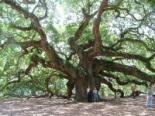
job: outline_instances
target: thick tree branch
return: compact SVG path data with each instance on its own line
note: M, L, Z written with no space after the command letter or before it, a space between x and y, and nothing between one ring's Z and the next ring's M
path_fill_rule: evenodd
M120 97L124 97L124 92L120 89L115 89L112 84L113 83L111 83L105 79L105 78L100 75L99 74L100 81L108 86L110 90L111 90L115 93L118 93L116 92L120 93Z
M107 71L120 72L124 74L134 76L142 80L151 82L155 82L155 75L148 74L144 72L143 72L137 68L135 67L129 66L114 62L105 60L101 59L103 60L96 60L98 59L94 60L94 64L95 70L94 68L95 72L99 72L104 70Z
M114 60L117 58L120 58L121 60L124 59L129 59L138 60L142 62L146 67L147 69L153 72L155 72L155 70L152 66L150 62L155 56L154 54L147 58L140 55L133 54L121 52L115 52L108 50L104 50L106 51L102 51L102 54L105 56L116 57Z
M17 79L14 79L8 82L0 89L0 91L3 91L5 88L7 88L10 84L13 84L13 83L19 83L21 81L22 77L24 77L24 75L25 75L29 73L28 71L31 71L27 69L32 66L28 66L28 68L26 69L26 71L24 71L22 70L16 73L14 77L16 77ZM23 74L23 76L21 76ZM27 72L26 72L27 71Z
M8 5L13 9L14 9L18 12L24 15L26 19L27 18L30 18L31 20L32 26L35 31L40 35L41 39L41 44L40 42L41 46L40 47L46 52L49 58L50 64L49 64L51 68L54 68L63 72L66 74L70 75L70 76L75 78L76 77L75 73L76 73L73 69L69 67L65 64L61 63L63 62L61 58L58 56L56 52L52 46L50 46L46 40L46 35L43 30L39 21L39 18L35 15L31 13L30 13L24 9L14 1L12 0L2 0L2 2L6 3ZM86 22L85 20L83 24L82 22L82 26L83 25L85 25L85 24L85 21L86 23L88 18L86 18ZM21 45L25 47L25 43L24 45L20 43ZM81 29L84 27L83 26L81 27L80 25L80 28ZM85 29L86 26L84 26ZM78 35L77 33L76 36ZM82 31L80 30L78 30L80 31Z
M108 6L108 0L103 0L99 8L97 15L97 17L94 22L93 27L93 32L95 40L95 45L94 43L93 52L89 55L92 57L98 55L96 54L100 54L102 45L101 35L99 29L100 27L101 17L103 13L106 9Z
M115 79L118 84L121 85L125 85L129 84L134 83L137 85L145 85L147 88L147 82L141 81L143 82L135 80L131 79L133 80L129 79L125 80L126 81L121 81L121 79L117 76L113 74L104 72L99 73L103 76L105 76L109 78Z
M11 24L11 27L14 28L15 28L22 31L29 31L33 30L33 28L31 24L29 27L25 27L14 25L16 24Z
M44 15L38 18L40 21L46 18L48 14L48 8L46 2L46 0L39 0L37 4L34 8L32 12L33 14L37 8L39 9L41 7L45 9L45 11Z
M136 44L134 43L136 43L144 46L148 51L153 52L155 51L155 49L150 48L145 42L139 39L135 39L125 38L124 39L120 39L115 43L112 45L110 46L113 48L118 45L120 46L124 44L123 43L127 42L132 43Z
M69 38L69 43L72 49L78 53L79 53L79 49L77 48L79 48L76 43L77 40L80 39L81 36L83 31L84 31L87 26L88 25L91 18L91 16L87 15L89 16L85 15L84 14L84 18L82 22L77 30L74 35L74 37Z
M46 35L42 29L42 28L39 21L38 17L31 13L30 13L24 9L14 1L12 0L2 0L2 2L3 2L10 6L11 8L16 10L17 12L22 13L25 17L26 18L30 18L32 23L33 28L37 33L38 31L38 33L43 41L46 41Z
M23 50L25 50L30 47L39 48L41 48L41 41L32 41L34 40L23 42L18 42L12 37L7 37L7 41L6 39L5 42L2 44L0 44L1 49L2 47L3 49L5 45L6 46L10 44L16 44L20 46Z

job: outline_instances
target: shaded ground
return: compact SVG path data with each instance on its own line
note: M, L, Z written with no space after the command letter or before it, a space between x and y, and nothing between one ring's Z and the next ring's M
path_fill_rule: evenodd
M135 99L129 98L120 99L114 100L108 100L104 102L94 103L76 103L72 101L68 101L63 99L58 99L54 98L50 99L44 98L32 98L28 100L26 99L6 99L0 100L0 116L155 116L155 106L154 104L152 108L146 108L144 107L145 101L145 96L140 96Z

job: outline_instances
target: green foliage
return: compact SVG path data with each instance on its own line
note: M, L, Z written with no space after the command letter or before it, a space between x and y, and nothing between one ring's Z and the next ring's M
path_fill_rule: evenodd
M153 0L145 0L149 3L153 5L151 6L155 5L155 1Z
M68 57L71 52L72 52L68 44L68 38L73 37L76 31L79 27L80 22L82 21L83 17L81 8L85 8L86 11L90 13L96 11L99 4L102 0L95 1L93 0L49 0L48 3L49 3L48 8L50 12L44 20L40 21L43 29L46 32L47 36L48 43L54 47L59 56L63 59L62 63L69 67L75 68L80 74L87 75L85 69L79 65L79 57L75 53L70 61L66 61L66 56ZM121 2L117 0L110 0L110 4L114 5L118 2L120 2L120 8L125 9L119 12L123 18L116 17L117 14L116 9L107 11L102 15L101 19L100 32L103 43L101 43L105 46L110 46L116 43L120 38L119 34L121 30L124 30L131 26L132 27L136 27L139 23L133 17L138 15L138 19L144 16L144 11L146 13L150 12L155 5L155 0L125 0ZM66 90L66 80L59 76L60 72L46 68L44 68L39 62L38 66L32 69L29 75L25 76L23 74L20 82L11 84L3 90L3 94L8 94L14 93L18 95L40 95L44 94L45 90L45 79L51 74L51 78L49 82L49 87L51 91L57 94L65 94ZM11 42L7 45L0 49L0 87L3 87L7 83L13 80L17 79L16 75L19 70L24 70L32 63L31 58L34 54L39 56L47 61L49 60L46 53L42 49L30 48L26 50L30 53L21 56L22 52L20 46L15 43ZM15 41L20 42L24 42L32 40L40 40L39 36L34 30L28 31L22 31L18 29L13 28L14 25L25 27L30 27L32 19L26 17L19 12L14 10L10 7L4 4L0 4L0 44L4 43L9 37L15 38ZM135 42L123 42L121 47L123 47L117 51L120 52L140 55L147 58L152 54L148 51L143 44L139 44ZM95 39L92 33L93 23L96 18L92 18L89 24L82 34L81 38L77 42L78 45L83 45L89 41ZM148 46L153 49L155 45L154 44L154 40L152 41L146 37L137 37L138 35L136 31L132 31L125 35L125 37L135 40L138 40L139 38ZM126 64L130 66L136 66L143 71L152 74L145 66L142 62L128 59L124 59L126 60L115 61L122 64ZM99 93L106 96L114 94L103 84ZM123 81L130 79L135 77L113 72L115 74ZM125 92L125 94L129 94L129 85L125 86L127 87L118 86L114 80L112 83L114 87L123 89ZM36 16L43 16L44 13L41 7L34 12ZM141 26L148 24L150 21L155 22L154 15L150 20L148 19L141 22ZM31 12L32 6L22 5L25 10ZM98 58L105 59L111 61L115 58L111 57L101 56ZM94 1L94 3L89 10L88 5ZM155 58L151 62L152 65L155 65ZM55 9L61 8L65 12L59 11ZM127 11L133 15L131 16L127 15ZM120 46L119 43L116 48ZM146 7L146 10L142 9ZM59 14L56 18L56 14ZM149 6L153 6L150 8ZM62 23L61 25L58 23ZM113 32L113 30L117 32Z

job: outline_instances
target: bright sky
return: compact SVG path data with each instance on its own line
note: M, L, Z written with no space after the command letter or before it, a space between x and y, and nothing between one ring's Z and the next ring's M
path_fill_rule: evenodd
M64 5L66 4L61 4L56 2L56 5L54 11L55 9L54 14L54 21L55 25L61 26L62 29L64 26L64 25L75 22L77 21L77 17L75 12L74 11L71 7Z

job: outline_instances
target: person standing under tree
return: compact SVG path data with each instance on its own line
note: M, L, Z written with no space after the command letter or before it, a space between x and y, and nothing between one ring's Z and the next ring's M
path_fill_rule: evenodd
M94 101L93 99L94 102L99 102L99 98L97 89L95 87L93 90L93 97Z
M136 89L136 85L135 84L131 84L131 95L134 99L136 97L136 93L135 95Z
M93 98L94 100L93 96L93 92L92 89L91 91L89 87L87 90L87 96L88 102L93 102Z
M153 101L153 88L152 87L153 83L150 83L147 89L147 97L145 106L148 107L152 107Z

